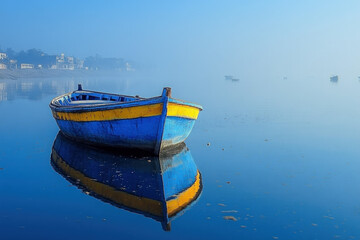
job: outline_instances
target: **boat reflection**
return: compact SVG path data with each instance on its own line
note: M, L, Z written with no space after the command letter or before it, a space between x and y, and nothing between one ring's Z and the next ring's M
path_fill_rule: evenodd
M122 153L96 148L72 141L59 133L56 138L53 145L51 157L51 163L56 171L73 184L87 192L91 195L103 201L108 202L120 208L135 212L154 219L160 221L164 230L169 231L171 226L171 222L175 217L179 215L198 198L202 190L202 182L200 174L188 148L183 144L170 152L163 153L159 156L139 156L135 157L128 153Z

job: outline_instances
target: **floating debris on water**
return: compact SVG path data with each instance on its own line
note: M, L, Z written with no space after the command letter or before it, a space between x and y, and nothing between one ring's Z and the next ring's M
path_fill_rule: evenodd
M322 216L325 218L333 220L336 218L329 216Z
M312 223L312 226L316 226L315 227L319 225L315 223Z
M220 212L224 213L236 213L239 211L235 210L224 210Z
M263 141L267 142L270 140L266 139Z
M225 216L223 217L226 221L227 220L237 221L237 219L233 216Z
M271 238L276 239L280 239L278 237L274 236Z
M3 168L0 168L0 170L3 170Z
M211 204L210 203L206 203L206 206L211 206Z
M246 226L244 225L239 226L242 228L246 228Z
M229 184L232 182L228 181L225 183Z
M211 218L212 217L207 217L207 220L210 220Z
M221 203L217 204L220 206L227 206L225 204Z

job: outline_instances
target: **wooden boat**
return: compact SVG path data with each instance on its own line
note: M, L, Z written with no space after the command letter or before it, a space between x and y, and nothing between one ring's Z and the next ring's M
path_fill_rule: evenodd
M135 148L153 152L156 156L162 150L180 143L184 141L189 135L199 114L203 107L199 105L171 98L171 88L164 88L161 96L152 98L143 98L136 96L129 96L82 90L80 83L77 90L55 98L51 101L50 106L54 117L61 131L67 136L77 140L94 144L114 147Z
M158 156L144 156L136 157L117 151L116 152L97 148L70 140L59 133L53 144L51 159L51 163L55 170L74 185L81 189L89 195L120 208L152 218L161 223L164 230L169 231L172 220L179 216L197 200L202 190L202 185L201 176L193 159L190 152L184 143Z

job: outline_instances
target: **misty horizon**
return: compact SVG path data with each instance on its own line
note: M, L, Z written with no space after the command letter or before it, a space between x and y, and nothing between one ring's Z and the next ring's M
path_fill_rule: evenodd
M300 75L305 76L309 75L326 76L333 74L356 76L360 74L360 67L357 63L360 58L360 52L353 48L360 41L360 32L355 23L360 21L360 16L357 12L360 6L359 2L349 1L340 5L335 1L297 2L289 3L282 1L267 2L233 1L222 2L208 1L174 3L158 2L144 2L120 3L116 1L108 1L100 5L93 1L87 2L76 2L64 1L60 3L39 1L23 2L5 1L2 5L4 19L15 19L2 26L2 48L11 47L16 50L34 48L40 49L51 54L62 52L75 55L81 58L96 53L102 56L121 57L148 66L176 73L186 71L202 72L206 71L247 76L258 75L260 71L265 75L296 76Z

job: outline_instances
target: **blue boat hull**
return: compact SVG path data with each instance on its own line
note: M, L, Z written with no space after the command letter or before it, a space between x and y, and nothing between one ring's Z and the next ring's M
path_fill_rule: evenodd
M125 98L117 95L103 95L99 96L100 93L85 91L78 91L55 98L50 105L55 119L61 131L67 136L79 141L86 142L93 144L113 147L130 148L139 149L152 152L157 155L163 150L176 145L184 141L189 135L193 128L199 112L202 110L201 106L189 103L179 100L172 99L168 92L169 90L165 88L163 92L162 96L150 99ZM103 105L104 99L120 99L123 101L117 100L107 101ZM101 100L88 100L96 97ZM98 105L91 103L99 103Z
M159 115L154 117L143 118L106 121L99 121L81 122L61 120L57 120L57 123L62 132L67 136L80 141L91 143L99 145L104 145L114 147L137 148L150 151L154 149L157 141L157 130L159 126L160 119Z

